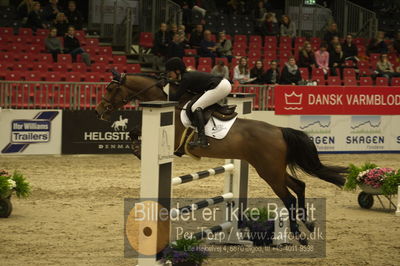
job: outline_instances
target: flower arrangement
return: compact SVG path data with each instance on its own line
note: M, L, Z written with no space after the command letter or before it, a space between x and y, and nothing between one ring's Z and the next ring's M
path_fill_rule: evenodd
M3 198L7 198L11 196L14 190L18 198L26 198L30 193L30 187L24 176L20 173L16 171L12 174L12 175L7 172L4 170L0 170L0 199Z
M370 163L366 163L360 167L358 167L352 164L349 167L349 174L345 185L345 189L350 190L354 190L358 186L366 185L372 188L381 190L382 194L389 195L397 193L397 188L400 183L400 170L395 170L391 168L381 168L374 164Z
M269 210L265 207L261 208L253 208L251 213L250 211L245 217L249 217L250 218L243 221L243 225L250 230L249 238L255 246L268 246L272 244L274 228L275 213Z
M181 265L192 265L194 266L201 265L204 260L208 258L209 254L199 247L202 241L194 238L183 238L174 242L164 249L163 253L163 257L162 259L165 264L171 264L176 266Z

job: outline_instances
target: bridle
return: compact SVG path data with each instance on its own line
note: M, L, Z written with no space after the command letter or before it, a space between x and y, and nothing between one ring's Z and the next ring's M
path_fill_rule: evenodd
M126 80L126 76L129 75L124 73L122 73L120 79L113 79L109 84L106 89L106 90L110 92L110 90L108 89L111 84L118 84L119 86L115 88L116 92L113 97L109 100L102 96L102 100L108 104L105 107L105 111L109 111L110 112L115 110L118 109L117 104L112 102L113 99L118 92L124 84ZM127 104L140 95L146 91L156 86L158 86L166 81L166 77L162 76L161 76L160 80L149 86L142 89L136 93L132 95L128 95L127 97L122 100L122 106ZM139 75L137 74L129 74L130 75Z

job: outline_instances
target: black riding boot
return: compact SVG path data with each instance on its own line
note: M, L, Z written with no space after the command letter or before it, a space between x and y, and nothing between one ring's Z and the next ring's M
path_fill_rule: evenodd
M203 114L203 110L200 108L198 108L193 112L195 125L197 127L198 135L197 139L194 141L192 141L188 144L191 146L199 146L203 148L205 148L209 146L209 144L205 135L205 128L204 130L205 123Z

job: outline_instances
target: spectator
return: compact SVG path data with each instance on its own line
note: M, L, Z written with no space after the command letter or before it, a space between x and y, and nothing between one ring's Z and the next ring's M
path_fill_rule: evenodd
M285 65L283 69L282 74L280 78L280 84L289 85L296 85L302 80L300 71L297 65L296 66L296 61L294 57L290 57L288 61Z
M265 72L265 76L264 79L267 84L278 84L280 79L280 75L278 67L278 64L276 60L272 60L270 63L270 68Z
M250 78L252 83L257 84L265 84L266 82L264 73L264 66L262 61L261 60L257 60L255 65L250 71Z
M203 39L204 33L204 29L202 24L198 24L191 34L190 39L189 41L191 46L196 49L200 48L200 44Z
M176 33L178 33L178 28L176 24L171 24L169 26L169 30L168 32L170 35L172 39L172 36Z
M232 58L232 51L231 53L232 47L232 42L226 38L225 32L220 32L218 36L217 51L217 55L220 57L224 57L228 58L228 61L231 62Z
M292 38L296 37L296 27L294 23L294 22L291 21L289 16L287 15L283 15L282 18L280 28L280 35L283 36L292 37Z
M379 53L381 54L388 53L388 49L387 45L384 40L384 37L385 33L381 31L378 31L376 38L373 38L371 39L367 48L367 54L368 56L373 53Z
M330 43L329 42L328 51L331 55L332 51L333 53L337 45L340 45L340 40L338 36L333 36L333 37Z
M171 38L168 32L167 31L167 25L166 23L162 23L161 22L159 31L155 34L154 40L153 51L154 54L160 57L163 57L167 55L167 49L168 45L171 40Z
M83 62L90 67L91 63L90 58L89 56L80 45L80 44L79 40L75 37L75 29L73 26L69 26L71 27L68 27L68 31L64 38L64 49L65 53L67 53L71 54L72 60L74 62L76 62L77 56L79 54L81 54Z
M49 0L49 3L44 7L43 12L44 20L49 23L50 23L56 19L57 14L61 12L61 10L58 5L58 0Z
M17 7L17 11L18 15L22 22L22 24L25 24L27 20L30 13L31 12L33 11L33 0L23 0Z
M33 1L33 8L31 12L30 12L26 23L26 27L28 27L35 31L39 28L47 28L47 25L44 23L42 13L40 9L40 3L35 1L34 3Z
M315 52L315 58L317 67L323 70L325 75L327 75L329 70L329 54L327 50L327 45L324 41L322 44L321 42L320 48L319 50Z
M341 77L343 73L343 68L345 64L345 60L344 53L343 53L341 45L339 43L334 49L329 55L329 66L331 71L331 75L334 76L338 76L338 74L340 74ZM338 72L339 69L339 73Z
M45 45L46 51L52 54L53 60L55 62L57 62L58 53L59 54L63 52L63 49L61 41L57 36L57 29L53 27L53 28L50 29L50 32L48 36L45 40Z
M246 57L241 57L239 61L239 65L238 65L234 67L234 71L233 80L235 81L239 81L240 83L244 83L248 81L250 78L250 72L248 68L248 64L247 59Z
M261 35L266 36L274 36L278 35L279 30L277 21L273 13L267 13L265 20L262 25L261 30Z
M395 38L393 44L394 49L397 51L397 54L400 54L400 32L398 32L395 34Z
M265 19L265 15L267 14L267 10L264 5L264 1L258 1L257 8L255 8L253 12L253 16L255 20L255 30L256 32L261 34L261 30L263 22Z
M177 57L182 58L185 54L184 50L185 48L183 42L182 44L182 39L180 35L178 33L174 33L172 41L168 44L167 53L167 58Z
M68 4L68 8L65 12L65 14L70 24L70 25L74 26L76 30L82 30L83 26L83 17L81 13L76 8L76 2L74 1L69 1Z
M216 54L217 46L215 42L211 40L211 31L207 30L205 30L204 33L204 39L201 41L200 46L199 55L202 57L208 57L215 58L216 56Z
M310 43L309 42L305 42L303 46L300 50L299 57L299 67L304 68L308 68L309 73L311 73L313 67L314 68L316 65L315 56Z
M227 66L225 65L224 61L220 60L213 68L211 72L211 74L218 76L224 77L224 78L229 80L229 70Z
M384 53L380 55L380 59L377 63L376 67L376 71L379 76L385 77L389 79L389 83L391 79L393 77L399 77L400 75L400 73L396 73L393 68L392 64L390 63L388 59L388 55Z
M337 24L336 23L332 23L328 28L324 35L324 38L323 38L326 43L330 43L334 36L336 36L340 37L340 34L337 28Z
M57 34L62 37L66 34L68 30L69 24L68 20L64 13L61 12L57 14L54 24L54 26L57 30Z
M345 60L353 60L354 62L359 61L358 57L358 52L357 47L353 42L353 38L351 34L348 34L342 46L342 49L344 54Z

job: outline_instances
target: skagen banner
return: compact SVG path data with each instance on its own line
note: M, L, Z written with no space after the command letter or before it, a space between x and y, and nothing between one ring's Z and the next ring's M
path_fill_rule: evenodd
M132 153L131 147L132 143L129 137L129 133L133 128L141 123L141 113L138 111L118 111L113 113L110 122L102 121L97 119L95 112L91 110L85 111L63 111L62 140L62 154L103 154L126 153Z

